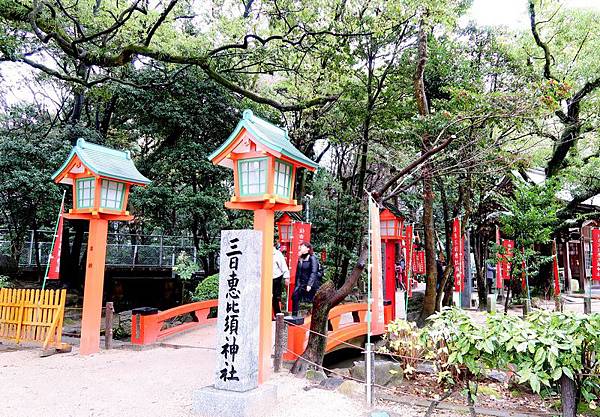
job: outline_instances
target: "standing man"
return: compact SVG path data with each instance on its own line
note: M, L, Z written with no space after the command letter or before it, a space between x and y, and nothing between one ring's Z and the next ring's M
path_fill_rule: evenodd
M496 279L496 267L492 265L488 262L486 262L486 282L487 286L488 294L493 294L494 292L494 286Z
M276 243L273 249L273 281L272 302L272 306L274 314L281 313L280 305L282 290L283 280L285 280L287 286L289 282L290 274L288 266L283 255L278 248L278 244Z

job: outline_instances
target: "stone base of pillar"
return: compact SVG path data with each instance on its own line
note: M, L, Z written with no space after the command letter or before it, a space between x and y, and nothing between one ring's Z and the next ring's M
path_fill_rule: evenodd
M248 417L268 415L274 408L277 402L277 386L268 384L264 384L248 391L242 392L216 389L214 386L207 386L200 389L193 394L192 405L194 414L200 417Z

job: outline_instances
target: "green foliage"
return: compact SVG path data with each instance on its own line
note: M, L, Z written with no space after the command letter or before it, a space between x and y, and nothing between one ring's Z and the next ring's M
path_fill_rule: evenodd
M213 300L218 298L219 292L219 274L215 274L205 278L202 282L200 282L196 288L192 297L192 301L198 301Z
M219 247L220 230L227 228L242 228L248 225L248 214L224 209L223 202L229 199L232 187L231 172L223 168L215 166L208 160L207 156L224 141L234 128L241 114L234 106L233 98L227 91L205 78L198 70L188 69L172 83L161 88L146 90L122 87L115 93L122 97L116 111L129 121L117 132L126 144L141 144L136 152L138 168L153 181L147 188L136 187L131 196L131 209L135 212L139 227L146 231L161 231L166 234L191 234L197 249L197 256L207 274L216 271L216 258ZM162 76L162 69L146 69L135 75L138 83L157 82Z
M340 276L344 260L351 262L357 257L353 249L358 242L356 242L357 231L364 227L365 212L359 203L352 196L345 193L340 183L324 169L315 174L309 184L309 189L314 198L310 202L312 228L311 236L314 236L313 243L317 251L327 249L326 277L338 282L345 279L345 276Z
M0 275L0 288L11 288L12 286L12 284L9 277L4 275Z
M391 353L397 356L395 358L402 366L405 376L410 376L414 373L416 366L425 356L425 347L421 340L421 330L417 328L416 323L398 319L388 324L384 336L385 346L379 349L378 353Z
M178 255L175 266L171 269L177 273L182 280L187 281L191 279L193 273L198 272L200 268L192 259L186 252L182 252Z
M562 206L556 196L559 186L557 182L548 181L543 185L527 184L515 178L513 191L510 197L500 197L499 201L506 211L500 216L501 229L503 236L513 239L515 243L511 260L511 273L513 277L519 276L523 270L523 263L525 263L525 272L530 276L538 273L541 265L551 261L552 257L542 256L540 252L534 249L536 245L548 243L551 239L558 222L558 211ZM493 245L492 256L505 255L505 249L499 245Z
M534 185L515 180L515 186L511 197L501 199L501 203L508 212L500 217L502 233L515 240L515 245L520 248L530 246L534 244L548 242L551 238L554 227L558 221L557 212L561 206L556 197L558 185L548 182L543 185Z
M0 170L2 177L0 184L0 225L8 228L11 244L10 255L14 263L18 263L23 243L29 229L51 224L55 221L60 206L61 192L51 179L51 175L68 154L69 144L63 137L67 132L60 129L52 129L52 121L47 113L33 106L14 106L6 109L6 113L0 115Z
M518 383L529 385L534 392L538 393L543 389L556 389L559 379L564 375L575 381L584 400L589 403L597 399L600 394L600 379L598 375L598 359L600 352L600 315L582 315L570 313L561 313L538 310L528 315L526 319L510 315L488 314L485 318L485 325L477 324L463 310L453 309L446 309L431 318L430 325L422 335L422 340L431 348L443 345L449 355L446 362L440 366L452 368L459 374L481 376L489 369L501 369L514 371L518 377Z

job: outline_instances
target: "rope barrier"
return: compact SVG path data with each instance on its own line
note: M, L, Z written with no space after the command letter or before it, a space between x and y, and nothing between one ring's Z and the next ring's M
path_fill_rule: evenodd
M342 374L332 369L325 367L307 359L295 353L284 347L284 349L293 355L314 366L322 370L341 377L341 378L351 380L357 382L361 384L366 384L366 381L347 375ZM380 389L396 395L401 394L414 396L414 394L409 392L400 390L397 388L392 388L381 385L373 382L373 386ZM435 399L419 397L428 401L436 401Z
M351 380L357 382L361 384L366 384L366 381L347 375L342 374L332 369L325 367L307 359L293 352L286 348L283 348L293 355L314 366L322 370L341 377L341 378ZM393 394L398 394L413 395L413 394L399 390L396 388L392 388L384 386L379 384L373 383L373 386ZM434 401L432 399L424 398L430 401Z
M402 390L398 388L392 388L372 382L373 387L377 388L394 396L405 395L410 397L427 401L431 403L438 402L438 405L445 402L445 401L438 398L423 397L414 393ZM286 351L323 371L325 371L338 376L342 378L342 379L351 380L360 384L366 384L366 381L347 375L342 374L332 369L324 367L297 354L284 347ZM534 415L528 410L524 410L522 411L528 415ZM399 401L390 398L380 398L383 400ZM510 410L514 412L518 412L521 410ZM419 404L412 404L412 401L410 405L415 405L419 406ZM456 403L449 402L449 404L454 404ZM543 414L547 416L551 414Z

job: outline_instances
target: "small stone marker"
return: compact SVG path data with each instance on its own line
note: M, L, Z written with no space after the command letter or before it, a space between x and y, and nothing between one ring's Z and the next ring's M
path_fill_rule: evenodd
M259 315L260 303L257 299L260 295L262 246L262 232L251 230L230 230L221 232L221 241L218 314L217 327L217 371L214 387L219 389L242 392L256 388L258 384Z
M457 291L453 291L452 302L454 307L461 308L461 293Z
M395 294L395 306L396 310L395 313L395 317L398 319L406 320L407 317L406 306L405 292L403 291L398 290Z
M487 299L487 312L490 313L494 313L497 311L496 308L496 295L494 294L488 294Z
M580 290L579 281L575 279L571 279L569 280L570 286L570 293L576 293Z

